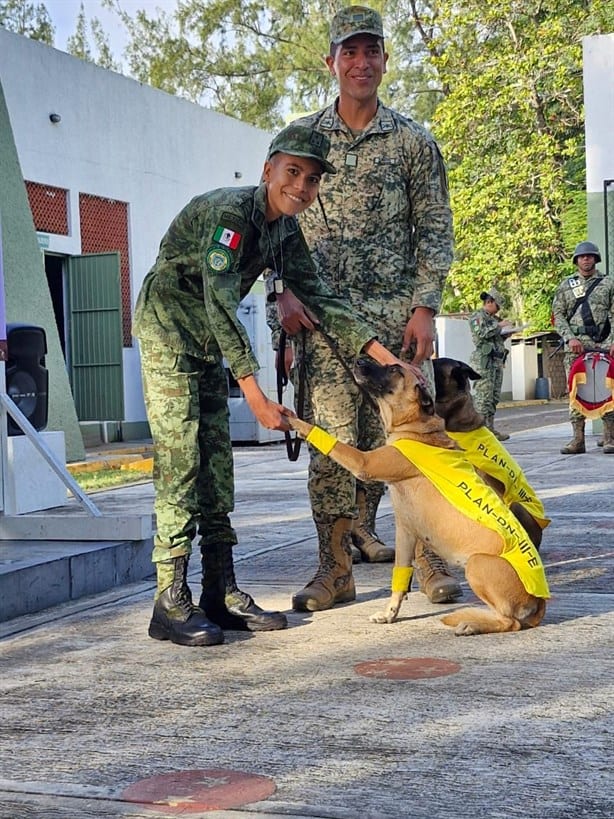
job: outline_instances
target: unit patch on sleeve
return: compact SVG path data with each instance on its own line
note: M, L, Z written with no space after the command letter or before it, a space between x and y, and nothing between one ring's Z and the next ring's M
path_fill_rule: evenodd
M241 239L241 234L229 228L219 225L218 225L213 236L213 240L233 250L237 248Z
M225 247L215 246L210 246L206 252L206 263L208 268L212 271L218 273L223 273L229 270L231 266L232 258L231 254Z

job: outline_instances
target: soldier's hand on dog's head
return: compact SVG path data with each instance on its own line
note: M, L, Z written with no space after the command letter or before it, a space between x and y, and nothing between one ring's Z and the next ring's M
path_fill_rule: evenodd
M428 382L423 372L413 362L411 356L408 360L402 350L399 360L399 364L406 370L412 373L421 386L428 388Z

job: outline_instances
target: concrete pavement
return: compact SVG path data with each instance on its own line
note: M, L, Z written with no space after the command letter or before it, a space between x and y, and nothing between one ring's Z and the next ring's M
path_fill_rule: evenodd
M432 605L418 592L411 593L396 624L381 626L368 622L388 594L390 565L356 565L357 602L312 615L289 612L291 593L303 585L315 567L315 541L306 494L306 456L293 465L279 446L235 448L237 507L233 520L240 538L236 561L239 582L260 604L288 611L288 631L253 635L227 631L225 645L191 650L147 638L154 582L146 580L0 624L2 711L0 817L83 819L94 817L273 817L466 819L609 819L614 815L613 754L613 677L614 457L604 456L592 436L585 456L561 456L558 448L570 437L567 423L540 427L537 409L534 428L513 434L507 446L524 468L553 522L545 533L542 552L553 595L541 627L517 634L457 638L438 618L449 607ZM96 502L105 514L151 510L151 484L96 494ZM379 532L386 540L393 540L393 520L387 498L380 511ZM190 581L198 594L198 559L194 557Z

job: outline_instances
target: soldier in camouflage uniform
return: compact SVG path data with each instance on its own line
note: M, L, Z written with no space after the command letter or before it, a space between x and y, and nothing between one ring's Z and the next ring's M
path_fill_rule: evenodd
M275 630L287 627L284 613L263 611L250 596L236 587L231 549L238 542L228 517L234 506L233 462L229 426L228 390L223 356L257 420L268 429L289 430L286 416L293 412L267 399L254 376L259 368L244 327L236 316L239 303L266 267L278 270L289 290L308 307L307 327L319 319L329 332L357 354L363 348L384 364L398 361L374 339L374 330L353 316L350 307L319 278L295 217L315 200L323 172L336 172L327 158L329 147L327 138L306 127L291 125L272 141L260 186L220 189L195 197L174 219L162 240L157 260L144 281L137 301L134 328L140 343L145 398L155 449L154 487L157 530L152 557L157 569L157 592L148 634L153 638L188 645L210 645L223 642L223 629ZM198 530L203 567L202 594L198 608L193 604L186 576L192 541Z
M607 351L614 357L614 279L601 273L595 266L601 261L599 249L594 243L585 241L578 244L573 255L573 262L577 267L577 273L567 278L559 285L553 300L553 313L555 326L565 346L565 368L568 379L572 363L587 351L598 349ZM576 409L570 406L570 416L573 432L573 439L559 451L563 454L579 454L585 452L585 417ZM603 451L607 454L614 454L614 412L603 415L604 434Z
M325 109L296 121L330 137L331 159L339 170L335 178L323 177L319 203L301 215L301 225L318 269L337 293L349 301L357 313L378 329L378 338L395 353L414 351L413 362L422 366L431 386L435 314L439 311L443 286L453 256L453 235L445 166L436 142L422 127L379 102L377 93L387 62L381 16L369 7L355 6L341 9L331 22L328 68L339 82L339 98ZM335 462L310 447L309 494L319 542L320 565L312 581L292 598L296 610L322 610L352 598L350 583L342 580L331 556L341 538L350 537L366 561L392 561L395 551L382 543L375 531L375 515L385 487L381 483L358 482ZM353 380L318 332L307 335L305 354L307 392L311 402L311 420L346 442L368 450L383 443L384 435L379 415L370 402L364 399ZM418 574L423 589L434 602L452 601L461 595L460 586L432 551L417 557ZM352 351L345 347L338 352L350 369L353 364ZM275 330L275 318L269 313L271 327Z
M505 345L504 331L512 328L512 323L501 319L497 314L503 305L503 300L494 287L481 293L482 307L470 316L469 321L474 347L470 363L480 376L480 380L476 381L473 390L473 398L477 411L483 415L485 425L501 441L509 439L509 435L494 429L494 418L497 406L500 400L504 368L508 352Z

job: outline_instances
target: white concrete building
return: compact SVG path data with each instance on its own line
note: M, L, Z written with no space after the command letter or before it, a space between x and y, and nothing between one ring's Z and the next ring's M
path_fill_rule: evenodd
M172 218L193 195L218 187L257 184L271 135L264 131L85 62L60 51L0 28L0 76L19 160L27 188L52 297L79 420L122 422L124 437L140 437L145 419L137 346L130 332L133 307L144 277L154 260L161 238ZM122 317L119 327L122 364L119 377L120 395L106 415L95 415L109 394L109 382L81 375L80 365L91 363L101 351L91 351L74 310L73 280L80 276L79 256L120 250L120 301ZM81 315L100 305L80 304ZM78 296L89 298L86 287ZM96 277L98 270L85 272Z

